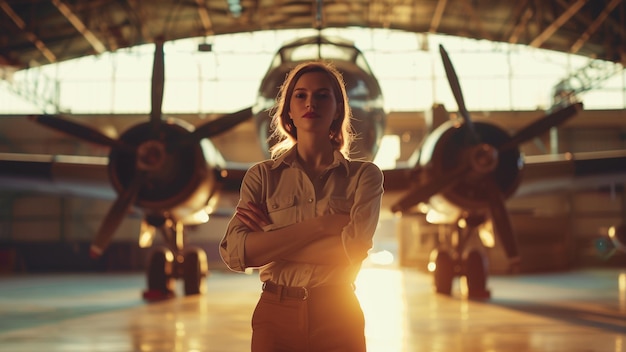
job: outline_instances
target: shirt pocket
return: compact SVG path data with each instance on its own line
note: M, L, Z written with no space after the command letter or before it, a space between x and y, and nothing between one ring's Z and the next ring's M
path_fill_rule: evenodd
M287 196L275 197L268 200L266 204L269 216L272 221L271 229L278 229L295 223L297 218L297 209L295 200L295 196Z
M353 200L343 197L331 197L329 201L329 214L340 214L349 215L353 204Z

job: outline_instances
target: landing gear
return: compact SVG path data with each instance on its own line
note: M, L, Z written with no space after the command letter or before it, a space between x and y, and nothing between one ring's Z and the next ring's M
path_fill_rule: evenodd
M489 290L487 288L487 267L485 257L477 251L471 251L464 261L463 268L465 272L465 281L467 292L467 297L471 299L489 299L491 295Z
M462 295L470 299L489 299L491 295L487 288L488 266L486 254L477 243L470 241L471 237L478 233L478 227L486 220L481 217L467 217L465 221L466 226L457 228L439 237L438 247L431 252L429 264L430 268L433 273L435 293L451 295L454 277L460 277L460 290Z
M173 264L174 255L168 248L159 248L152 252L149 262L147 274L147 289L143 294L143 298L147 300L159 300L174 297L174 289Z
M193 248L184 255L184 260L183 264L184 270L183 274L184 284L184 291L186 295L192 295L204 293L206 290L206 279L208 275L208 270L207 257L205 251L199 248Z
M206 292L206 279L209 274L207 257L206 253L202 248L196 247L191 247L183 250L183 227L181 223L171 226L167 226L170 222L165 220L159 223L166 242L166 247L162 247L157 249L152 253L148 264L147 273L147 289L143 294L144 300L153 301L171 298L175 296L175 287L176 279L183 279L185 295L194 295Z
M455 275L454 270L455 263L448 252L435 250L431 254L431 259L434 259L435 266L433 274L435 291L440 294L451 295L453 279Z
M447 251L434 250L431 254L431 261L434 265L433 278L434 287L436 293L446 295L452 295L453 280L457 276L461 277L461 292L469 299L490 299L490 292L487 288L487 271L486 258L479 251L473 250L462 260L457 259Z

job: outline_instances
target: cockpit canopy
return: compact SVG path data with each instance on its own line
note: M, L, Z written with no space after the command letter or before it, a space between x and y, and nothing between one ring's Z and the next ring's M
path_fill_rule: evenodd
M353 42L341 38L316 36L314 37L303 38L292 42L284 46L278 51L271 64L270 69L276 68L283 64L290 62L299 62L311 60L321 59L333 61L342 61L353 62L366 73L372 75L371 70L362 52L354 46Z

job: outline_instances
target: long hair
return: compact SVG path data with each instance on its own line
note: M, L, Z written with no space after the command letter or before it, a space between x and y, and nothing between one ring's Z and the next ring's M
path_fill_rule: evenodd
M303 74L313 72L321 72L327 75L333 87L333 92L337 105L339 116L331 125L329 133L329 138L334 148L339 151L348 159L350 147L353 138L353 133L351 127L351 111L345 86L342 74L329 62L316 61L310 61L298 65L290 71L280 89L277 97L276 104L270 111L270 115L272 116L271 127L273 131L269 139L278 141L270 149L270 154L272 158L276 158L292 147L297 142L297 130L289 115L290 101L292 95L297 81Z

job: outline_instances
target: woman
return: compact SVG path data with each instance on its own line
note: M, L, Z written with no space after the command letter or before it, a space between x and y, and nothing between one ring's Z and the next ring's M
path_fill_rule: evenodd
M331 64L320 62L309 62L299 65L290 72L280 90L272 121L275 136L279 141L271 150L272 158L252 166L243 179L237 212L230 222L220 246L220 253L225 263L234 271L243 271L247 268L258 268L263 290L252 318L252 351L365 351L364 322L363 313L354 292L354 280L372 244L372 239L378 220L382 194L382 173L374 163L347 160L352 137L350 127L351 112L342 76Z

